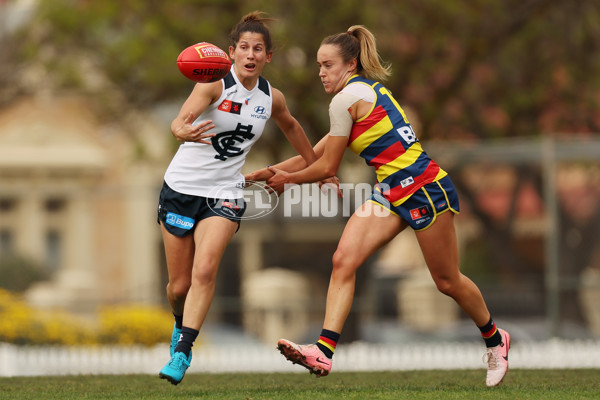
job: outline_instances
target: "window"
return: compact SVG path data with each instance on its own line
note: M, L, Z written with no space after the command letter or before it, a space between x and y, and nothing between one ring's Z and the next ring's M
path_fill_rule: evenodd
M60 232L56 230L49 230L46 234L46 262L47 268L51 271L55 271L60 267L61 259L61 246L62 238Z
M0 213L8 213L14 210L16 205L16 200L12 198L0 198Z
M0 232L0 256L6 256L12 254L14 251L14 239L13 235L11 231L7 229L2 229Z
M66 205L66 203L65 199L59 198L50 198L45 201L45 209L47 213L51 214L58 213L64 210Z

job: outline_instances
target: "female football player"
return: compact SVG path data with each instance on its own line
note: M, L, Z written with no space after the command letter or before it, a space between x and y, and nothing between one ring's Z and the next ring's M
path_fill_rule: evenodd
M317 158L302 128L289 111L283 94L261 76L264 67L272 59L272 44L271 35L261 11L245 15L231 31L229 53L233 63L230 73L222 80L212 83L200 83L196 85L171 125L172 134L182 143L166 171L158 205L158 214L166 255L168 274L167 296L175 318L171 341L171 359L158 375L176 385L181 381L192 359L191 349L204 321L214 295L217 270L226 247L239 227L245 208L243 197L244 177L241 170L250 148L260 138L267 120L272 117L293 146L308 164Z
M370 199L360 206L348 221L333 257L333 266L327 295L326 310L322 332L315 344L299 345L281 338L277 346L288 360L302 365L318 376L325 376L330 372L333 354L352 304L357 269L376 251L409 226L414 230L431 275L439 291L453 298L479 328L487 347L488 367L486 382L488 386L498 385L507 373L510 336L506 331L497 328L476 285L459 271L457 241L454 224L454 215L459 213L459 203L456 191L448 175L423 150L404 112L392 95L380 82L390 75L390 68L382 65L372 33L363 26L352 26L345 32L329 36L323 40L317 54L320 78L326 93L334 95L329 106L330 131L314 148L320 159L308 166L297 157L248 175L255 179L264 181L280 192L285 184L297 184L320 181L336 174L346 147L365 159L366 163L376 169L377 185Z

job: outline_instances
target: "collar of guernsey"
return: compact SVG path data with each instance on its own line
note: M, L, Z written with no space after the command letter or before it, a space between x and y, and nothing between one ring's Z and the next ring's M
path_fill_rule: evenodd
M420 143L408 120L404 111L393 97L390 91L380 83L363 77L359 75L354 75L347 80L346 85L355 84L361 84L368 85L373 91L375 95L375 101L367 114L354 122L350 134L348 146L353 152L364 158L366 163L376 169L378 188L394 206L400 205L414 193L426 184L440 180L448 174L435 163L422 148Z

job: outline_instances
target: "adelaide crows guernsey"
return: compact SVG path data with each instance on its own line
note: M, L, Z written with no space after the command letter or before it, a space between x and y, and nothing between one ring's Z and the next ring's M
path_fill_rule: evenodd
M222 80L223 90L219 99L208 107L192 124L196 125L205 120L212 120L215 126L209 133L217 133L211 139L211 144L188 142L181 144L165 173L164 178L169 187L180 193L211 198L236 199L243 197L244 176L241 171L247 155L252 146L261 136L267 120L271 117L272 107L271 87L266 79L259 77L257 84L252 90L247 90L240 82L232 67L230 73Z
M378 186L385 197L395 206L402 204L406 199L424 185L440 180L447 175L423 150L403 110L385 87L380 83L355 75L347 81L345 88L351 85L366 85L373 90L375 98L370 111L363 117L354 122L350 134L348 145L353 152L364 158L367 164L374 167L376 171Z

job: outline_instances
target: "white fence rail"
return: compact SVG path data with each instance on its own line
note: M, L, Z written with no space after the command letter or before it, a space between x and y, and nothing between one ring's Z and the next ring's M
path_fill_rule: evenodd
M156 374L168 360L168 344L152 347L35 347L0 344L0 376L92 375L99 374ZM447 343L432 344L380 345L354 343L338 346L334 360L334 371L395 370L458 369L485 369L483 360L484 348L479 344ZM228 344L223 347L205 346L194 349L190 373L241 372L304 372L302 368L285 361L274 347L255 345L234 345ZM564 368L600 368L600 341L570 341L557 339L537 342L514 343L510 352L511 368L533 369Z

